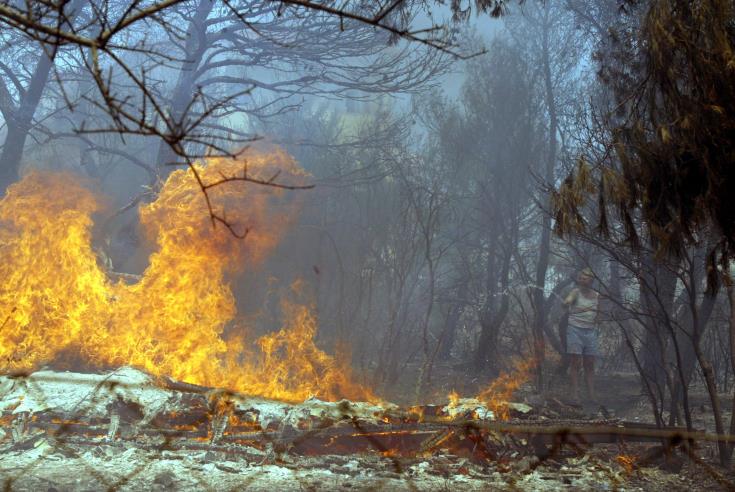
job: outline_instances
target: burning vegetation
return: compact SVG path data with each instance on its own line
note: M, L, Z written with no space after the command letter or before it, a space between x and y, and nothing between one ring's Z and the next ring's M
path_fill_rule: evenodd
M65 466L115 464L118 472L105 475L116 488L144 486L151 478L131 479L142 466L157 470L153 483L186 488L193 484L170 473L189 474L200 465L214 464L213 484L252 479L253 469L293 470L287 479L269 478L267 484L285 487L309 482L304 470L329 470L330 478L358 477L367 488L379 483L391 488L405 486L407 476L420 488L435 489L437 477L457 476L455 483L473 489L510 483L503 474L521 472L526 480L539 480L552 470L567 445L576 457L584 446L651 439L629 434L631 424L609 416L593 416L552 398L533 406L512 401L538 365L533 357L519 358L470 399L452 391L445 406L433 403L402 408L384 401L353 379L349 359L324 353L315 343L318 321L311 306L285 298L281 300L282 327L258 338L246 338L244 326L232 326L237 314L232 282L247 269L258 265L273 251L300 211L299 197L277 187L248 186L226 179L240 172L266 182L276 175L298 185L308 176L284 150L248 151L236 159L212 158L174 173L162 184L155 200L140 207L140 222L153 251L140 277L110 272L93 245L95 214L104 208L104 198L96 195L74 174L35 170L11 187L0 205L0 245L6 260L0 264L4 287L0 292L0 308L5 315L0 334L0 353L7 376L0 377L0 440L13 462L30 468L44 462L44 480L63 482L48 459L62 452ZM613 483L647 480L636 474L648 461L623 448L612 462L594 465ZM206 200L226 213L227 227L214 227ZM221 181L204 195L194 173L207 182ZM162 466L162 452L183 462ZM36 488L33 475L23 478L21 488ZM581 487L600 478L594 474L576 481ZM59 372L77 367L88 373ZM296 294L302 289L298 281L290 287Z
M92 244L93 214L102 207L103 200L82 184L76 175L35 170L10 188L0 204L0 240L4 260L0 265L4 286L0 294L0 310L5 314L0 336L0 355L7 370L29 371L53 362L104 368L132 365L155 375L172 377L181 381L291 401L302 401L308 397L370 399L370 391L351 381L348 365L321 351L314 343L318 323L308 306L283 301L283 328L253 341L237 336L223 339L223 331L237 313L229 282L239 273L263 260L274 248L298 212L298 198L273 187L224 183L208 190L212 203L226 211L228 222L244 228L245 238L237 238L227 227L212 227L203 195L191 170L173 172L162 186L156 199L140 208L140 221L148 240L155 246L147 268L137 282L113 281L99 261ZM266 180L277 174L298 184L307 176L284 151L247 152L238 159L213 158L195 166L200 177L208 183L247 170L250 176Z
M488 406L497 416L500 420L508 420L510 417L510 412L509 403L517 390L530 379L532 370L537 364L533 358L515 360L512 371L504 372L494 379L486 389L482 390L478 396L479 400L485 402Z
M375 0L46 0L0 3L0 395L0 479L5 490L279 489L591 489L735 489L735 212L730 195L735 183L735 3L731 0L563 0ZM264 136L280 145L253 145Z

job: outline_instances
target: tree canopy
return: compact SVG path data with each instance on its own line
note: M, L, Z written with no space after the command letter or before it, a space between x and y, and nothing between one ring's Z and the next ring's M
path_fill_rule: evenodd
M587 226L581 214L593 193L597 195L598 228L603 232L610 233L609 211L614 211L621 220L628 240L634 246L646 241L661 255L680 256L687 246L700 242L704 232L711 229L721 238L710 250L709 273L710 287L717 281L716 259L723 266L727 265L735 249L735 210L729 198L735 183L735 85L735 6L727 0L692 2L680 0L656 0L636 7L647 9L641 18L632 16L612 33L612 50L602 55L601 78L614 93L615 107L606 118L609 132L603 157L593 162L581 161L576 170L561 184L555 197L556 229L563 235ZM636 220L642 220L643 230L636 229Z

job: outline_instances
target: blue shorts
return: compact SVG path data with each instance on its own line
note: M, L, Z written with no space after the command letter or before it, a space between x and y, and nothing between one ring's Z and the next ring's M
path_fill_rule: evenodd
M569 324L567 332L567 353L572 354L590 356L598 356L598 329L580 328Z

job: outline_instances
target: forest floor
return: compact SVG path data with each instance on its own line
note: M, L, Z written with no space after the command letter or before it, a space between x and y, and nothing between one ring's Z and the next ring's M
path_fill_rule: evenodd
M621 490L735 490L735 472L719 466L717 448L714 443L697 443L695 453L698 463L679 452L673 464L660 462L653 466L640 467L625 475L624 481L604 480L589 489L602 490L616 489ZM640 384L639 376L636 372L595 374L597 397L595 402L580 398L578 413L589 419L613 417L625 422L655 424L650 402ZM449 393L455 391L462 396L476 395L490 384L492 377L481 375L468 376L468 368L455 364L438 365L435 369L432 384L425 401L445 401ZM623 453L629 456L643 456L652 449L652 445L626 445L623 450L619 446L597 444L577 454L572 453L563 458L545 463L546 476L554 470L562 477L567 470L579 470L575 464L588 459L607 467ZM549 374L547 378L547 389L540 395L528 381L514 393L512 400L534 406L545 406L549 400L558 400L568 403L574 401L570 396L570 382L567 375ZM710 399L703 385L693 385L689 395L693 425L696 430L714 433L715 428ZM399 382L387 393L400 404L414 404L415 379L411 376L413 372L409 367ZM720 394L724 421L729 424L731 394ZM562 478L563 488L578 489L567 478ZM663 417L667 423L669 415L665 410ZM520 490L526 490L526 486L519 483Z
M160 441L160 436L112 439L74 435L60 439L53 433L32 429L25 439L15 442L10 435L11 413L4 412L5 435L0 437L0 480L5 490L40 491L48 492L110 490L452 490L640 490L665 491L732 490L735 474L716 465L716 449L713 445L696 443L692 460L677 447L669 458L657 453L658 443L630 443L565 445L541 460L518 435L512 439L488 432L486 438L496 443L497 459L480 459L460 447L437 444L428 452L397 454L375 452L341 452L336 445L333 452L313 454L287 451L275 455L266 450L241 445L240 454L214 447L199 449L178 449ZM599 377L600 405L616 417L627 422L650 422L650 411L633 375L618 374ZM541 397L525 386L512 399L536 408L535 413L553 423L555 416L593 425L600 417L593 406L551 408L547 402L564 400L566 385L561 380ZM179 401L181 394L146 383L141 391L109 389L112 393L95 396L85 414L105 412L115 395L140 403L142 408L155 409L161 401ZM470 397L487 384L480 378L471 380L449 372L434 379L434 403L445 404L450 390ZM61 382L55 393L43 390L44 399L35 403L51 408L80 400L74 392L87 396L89 390ZM0 402L13 412L33 405L34 391L26 394L16 388L1 395ZM710 431L705 398L694 393L696 423ZM272 405L274 418L291 408L288 404L261 404L258 414L262 420ZM309 401L293 408L296 416L303 409L339 408L339 404ZM405 406L411 405L410 396L415 394L407 383L403 396ZM147 378L133 370L126 370L130 377ZM516 422L523 425L523 415Z
M390 460L366 456L341 457L297 458L288 463L260 464L234 459L209 460L205 452L159 452L110 446L93 447L74 456L55 451L46 442L32 451L3 453L0 459L0 473L4 478L5 490L52 492L114 490L127 491L162 490L394 490L530 490L598 490L661 491L726 490L725 486L703 473L700 468L688 463L676 474L655 467L643 468L629 472L608 458L610 451L601 446L580 457L558 457L528 471L528 460L522 460L510 467L464 465L461 469L451 472L441 467L437 459L405 460L400 471L393 470Z
M595 402L589 401L582 396L578 402L584 412L598 414L602 405L609 416L623 420L645 423L655 423L650 403L641 386L639 375L633 372L596 373L595 382L597 393ZM445 402L452 391L465 398L476 395L489 386L494 377L480 374L472 375L466 367L454 363L436 366L429 390L422 399L422 403L438 403ZM513 394L513 401L522 402L534 406L549 398L555 398L569 404L572 400L568 375L550 374L547 377L547 389L541 394L535 391L531 382L526 382ZM690 390L689 398L694 428L715 432L710 399L703 385L694 384ZM416 404L415 389L417 368L409 367L396 384L380 393L386 400L404 406ZM730 419L730 404L733 395L721 393L719 397L723 408L723 416L727 423ZM664 411L664 420L668 421L668 412ZM584 386L580 376L580 388Z

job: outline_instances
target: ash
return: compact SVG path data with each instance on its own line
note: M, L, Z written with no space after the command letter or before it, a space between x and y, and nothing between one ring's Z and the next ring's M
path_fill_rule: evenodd
M498 489L521 490L665 490L690 489L696 470L682 465L674 473L659 467L631 467L613 458L619 450L608 445L571 449L542 457L528 439L484 430L480 424L494 421L492 413L472 399L450 405L403 409L389 403L325 402L313 398L295 405L157 378L126 366L108 374L65 373L43 370L32 374L0 377L0 475L5 490L53 491L130 490L493 490ZM528 405L516 404L518 418L525 424L540 415ZM459 417L465 427L453 425Z

